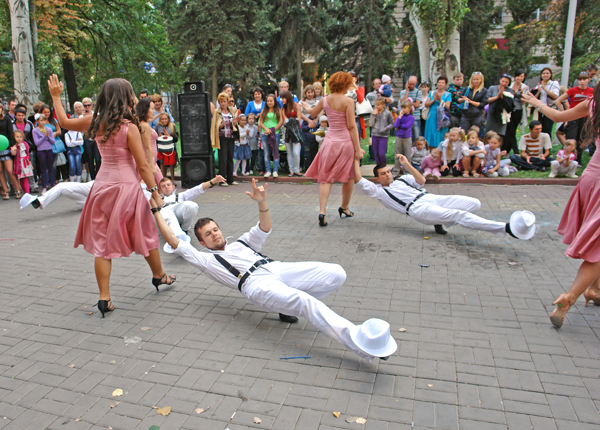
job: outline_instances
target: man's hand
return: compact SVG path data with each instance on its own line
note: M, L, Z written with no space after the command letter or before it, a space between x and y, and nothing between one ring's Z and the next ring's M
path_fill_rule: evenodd
M526 156L526 160L528 164L532 164L530 160L531 157L530 156Z
M442 172L446 170L450 168L446 165L443 165L440 169L441 173Z
M216 175L213 179L212 182L215 184L222 183L226 182L226 179L220 175Z
M396 157L402 165L407 166L409 163L407 158L402 154L397 154Z
M365 154L365 152L361 147L359 150L355 152L355 159L359 160L363 158Z
M64 89L63 86L62 82L60 82L56 74L52 74L48 80L48 85L49 91L52 97L56 97L60 98L60 96Z
M256 184L254 177L252 180L252 193L248 191L245 193L253 200L259 203L263 202L266 200L266 196L267 194L266 189L268 184L266 182L264 186L261 186L257 187Z
M543 154L541 154L539 158L543 160L547 159L545 158L547 157Z

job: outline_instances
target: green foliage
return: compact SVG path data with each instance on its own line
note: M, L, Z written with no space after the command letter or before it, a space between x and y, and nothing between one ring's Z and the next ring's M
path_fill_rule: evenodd
M490 71L495 63L490 63L489 55L482 55L483 52L489 49L487 43L490 32L495 24L493 22L493 18L499 15L503 6L495 6L494 0L468 0L468 11L459 26L460 36L461 71L468 77L473 71L479 71L488 76L486 72Z
M214 72L219 83L218 88L225 83L240 83L236 87L249 85L253 80L260 79L256 68L265 63L263 47L267 39L274 32L275 26L268 20L270 7L266 0L258 0L250 8L247 1L237 0L225 0L218 2L206 0L183 0L178 6L174 23L176 40L179 45L181 53L186 57L185 77L203 78L210 82Z
M468 0L406 0L404 4L406 8L414 11L420 19L421 24L426 30L430 31L437 46L445 46L447 39L460 24L465 14L469 12L468 4ZM440 50L437 55L443 56L444 52Z
M353 70L364 76L366 84L370 87L372 79L383 74L393 75L395 67L395 56L394 47L399 39L399 26L393 14L398 0L338 0L330 3L329 13L332 18L331 24L327 29L326 38L329 43L319 57L319 66L326 72L331 73L341 70Z
M6 2L0 2L0 97L8 97L12 95L13 91L13 77L12 56L11 52L12 46L10 24L10 11Z

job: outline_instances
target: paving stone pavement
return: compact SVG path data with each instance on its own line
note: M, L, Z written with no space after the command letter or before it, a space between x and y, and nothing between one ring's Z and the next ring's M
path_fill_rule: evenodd
M114 260L110 291L117 309L102 320L95 306L97 295L92 256L72 246L81 210L65 198L44 210L18 209L17 201L1 202L0 256L3 275L0 279L0 429L150 429L223 430L234 412L229 429L333 430L338 429L588 430L600 428L600 320L597 306L583 307L583 298L570 311L561 331L552 327L548 318L554 298L570 286L580 262L566 258L556 227L572 188L560 186L488 186L458 185L428 186L431 193L471 195L482 200L481 216L507 221L512 210L528 209L536 214L540 229L532 241L524 242L454 227L443 237L407 217L391 212L356 189L351 207L356 213L354 220L336 218L342 187L333 186L327 229L317 227L317 185L269 184L269 202L274 228L263 249L271 258L287 261L317 260L342 264L349 276L343 287L323 301L341 315L358 323L375 316L389 321L400 350L386 362L377 359L369 364L318 332L304 320L291 326L249 304L238 292L219 285L177 257L161 252L164 267L179 277L173 288L155 292L148 267L141 256ZM257 222L257 205L244 195L250 184L213 189L198 198L201 215L215 217L226 234L236 238ZM350 416L366 417L366 424L346 423ZM161 417L154 407L172 407L170 415ZM283 361L279 357L309 355L310 359ZM120 398L111 395L118 387L125 392Z

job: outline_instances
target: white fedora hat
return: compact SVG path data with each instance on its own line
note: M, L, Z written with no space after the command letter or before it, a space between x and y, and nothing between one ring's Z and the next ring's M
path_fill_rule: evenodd
M523 240L527 240L534 236L536 228L535 221L536 219L534 214L529 211L526 210L522 211L517 211L512 214L509 223L511 232L518 238Z
M37 197L32 195L28 193L26 193L21 197L20 202L20 209L23 209L29 205L29 204L37 199Z
M369 354L378 357L387 357L394 353L397 349L397 343L390 333L390 326L388 322L378 319L373 318L366 321L351 332L351 337L353 341L360 349Z

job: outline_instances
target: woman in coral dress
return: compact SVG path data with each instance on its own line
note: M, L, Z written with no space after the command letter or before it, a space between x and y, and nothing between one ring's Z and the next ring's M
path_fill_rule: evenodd
M307 104L302 105L311 117L325 109L329 123L329 127L324 140L312 164L306 172L305 176L315 178L319 184L319 200L320 204L319 225L324 226L328 225L325 220L327 204L333 182L342 182L342 204L338 211L340 216L351 217L355 215L348 209L355 181L354 164L354 159L360 159L365 155L361 147L355 120L354 103L353 99L345 95L347 91L353 84L353 77L347 72L336 72L330 77L328 84L331 94L323 98L312 108Z
M550 318L553 325L558 328L562 326L566 313L583 292L586 307L590 299L600 306L600 151L596 151L583 173L567 204L558 228L558 233L563 235L563 243L570 245L565 252L567 256L584 260L571 287L567 293L560 294L553 304L557 305ZM523 97L523 100L529 103L554 122L564 122L590 116L584 128L584 136L588 135L587 143L595 140L600 146L600 84L594 88L593 98L585 102L581 102L574 108L564 111L556 111L530 95Z
M157 132L151 127L149 123L155 116L154 102L149 98L139 100L135 108L136 115L140 122L141 135L145 150L147 160L151 168L156 184L160 184L160 181L164 178L158 166L157 162L158 154L157 142L158 136Z
M138 180L138 173L146 183L152 195L159 205L163 204L144 151L134 111L135 95L130 83L123 79L112 79L105 82L100 90L94 115L75 119L68 119L61 104L60 97L63 88L56 75L52 75L48 83L60 124L69 130L87 132L91 137L95 138L102 156L102 163L82 212L75 240L75 248L82 244L85 250L95 256L95 272L100 292L98 306L102 314L113 310L109 288L112 259L129 256L133 252L144 255L153 273L152 283L158 289L159 284L173 284L175 276L168 276L163 270L158 249L159 243L158 235L148 202L143 193Z

